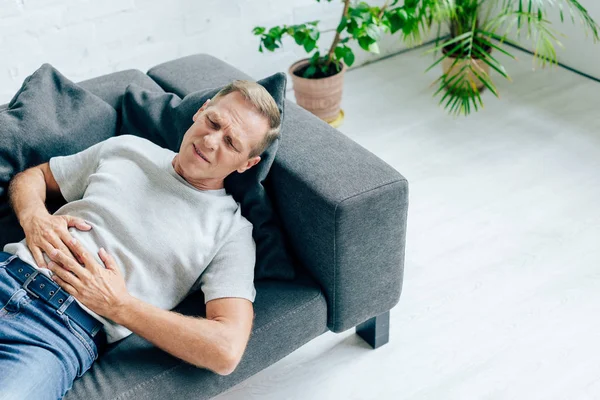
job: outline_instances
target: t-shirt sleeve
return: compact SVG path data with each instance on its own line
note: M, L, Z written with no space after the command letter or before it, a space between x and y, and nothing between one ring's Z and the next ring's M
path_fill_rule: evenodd
M49 160L49 166L63 196L67 202L78 200L82 198L88 185L90 175L94 173L99 165L101 149L105 142L104 141L96 144L78 153L71 155L54 157Z
M200 287L204 294L205 302L220 298L230 297L245 298L252 302L255 300L256 292L254 285L254 270L256 254L256 250L255 243L252 236L252 227L242 229L231 237L220 249L200 277Z

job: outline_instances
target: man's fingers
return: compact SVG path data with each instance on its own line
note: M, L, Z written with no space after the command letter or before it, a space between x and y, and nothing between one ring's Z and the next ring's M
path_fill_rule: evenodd
M61 249L64 253L68 255L72 255L74 259L75 259L81 264L83 264L83 261L79 258L77 254L73 253L67 246L66 244L67 244L75 238L67 231L63 231L65 232L61 232L61 237L60 235L61 243L64 245L64 249Z
M74 255L76 255L90 272L94 273L96 269L96 265L95 265L94 261L88 252L83 246L79 240L73 239L68 242L67 241L67 245Z
M69 249L64 243L64 237L60 237L56 236L58 237L52 237L50 240L51 245L56 249L60 250L63 253L67 255L71 255L71 253Z
M87 231L93 228L92 227L92 226L82 219L77 217L74 217L66 215L67 216L62 216L66 219L68 228L69 227L74 227L80 230Z
M70 272L62 270L62 272L60 267L55 267L53 270L54 274L51 278L56 282L68 293L72 295L77 295L78 292L73 285L69 281L74 277Z
M39 247L35 246L29 248L37 265L38 266L44 268L46 267L45 259L44 258L42 252Z
M59 269L63 269L68 271L72 271L78 278L84 280L88 278L89 272L74 260L62 252L61 251L55 250L53 253L49 254L50 257L55 263L60 265ZM70 283L72 282L64 278L63 279Z
M55 249L52 244L47 241L43 243L42 243L40 247L41 247L42 251L47 254L50 259L52 259L51 254L53 253Z
M117 267L116 262L112 256L106 252L104 248L100 248L99 252L99 256L104 263L107 269L115 271L116 273L121 274L121 270Z

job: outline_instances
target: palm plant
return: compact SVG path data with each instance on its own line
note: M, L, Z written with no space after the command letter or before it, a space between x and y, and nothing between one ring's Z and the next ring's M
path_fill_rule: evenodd
M564 47L556 37L561 34L552 28L552 22L547 18L550 11L558 11L562 23L567 17L574 23L578 20L582 23L587 34L591 33L595 43L599 40L599 26L590 16L585 8L576 0L419 0L416 14L421 21L413 26L417 31L427 31L437 25L437 37L435 46L430 52L436 53L436 59L427 71L441 63L446 65L445 71L437 81L440 85L433 96L441 96L440 103L449 113L457 115L468 115L472 110L477 111L483 104L480 91L487 88L498 98L500 94L490 76L490 70L495 71L503 77L511 80L504 67L491 52L496 51L514 59L514 55L503 47L504 43L516 44L506 37L515 29L519 40L525 31L528 39L533 39L534 53L534 63L543 66L557 64L556 46ZM441 28L446 23L450 33L449 39L440 36Z

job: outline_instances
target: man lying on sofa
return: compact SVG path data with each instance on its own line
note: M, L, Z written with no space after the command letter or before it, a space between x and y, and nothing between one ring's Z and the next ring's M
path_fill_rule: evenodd
M193 123L184 136L178 154L132 135L115 136L72 156L51 158L49 162L19 173L10 184L11 203L27 236L22 242L8 244L0 254L0 302L6 306L0 311L0 387L3 398L28 399L60 398L71 388L73 381L89 369L106 342L113 343L134 332L165 351L193 365L209 369L221 375L230 374L239 363L247 345L253 320L255 245L252 236L252 226L241 214L239 204L224 190L224 178L235 170L241 173L257 164L262 153L279 134L281 118L275 101L263 87L251 81L234 81L201 107L193 118ZM183 316L171 311L197 284L203 290L206 303L206 319ZM67 203L52 216L45 207L46 196L62 195ZM30 291L35 284L39 298Z

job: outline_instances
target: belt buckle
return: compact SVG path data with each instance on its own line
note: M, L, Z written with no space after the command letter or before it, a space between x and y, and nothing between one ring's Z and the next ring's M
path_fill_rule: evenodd
M27 280L23 285L23 289L29 294L33 296L37 299L39 299L39 295L31 291L32 290L28 288L28 286L31 282L35 280L35 277L40 274L40 271L36 270Z

